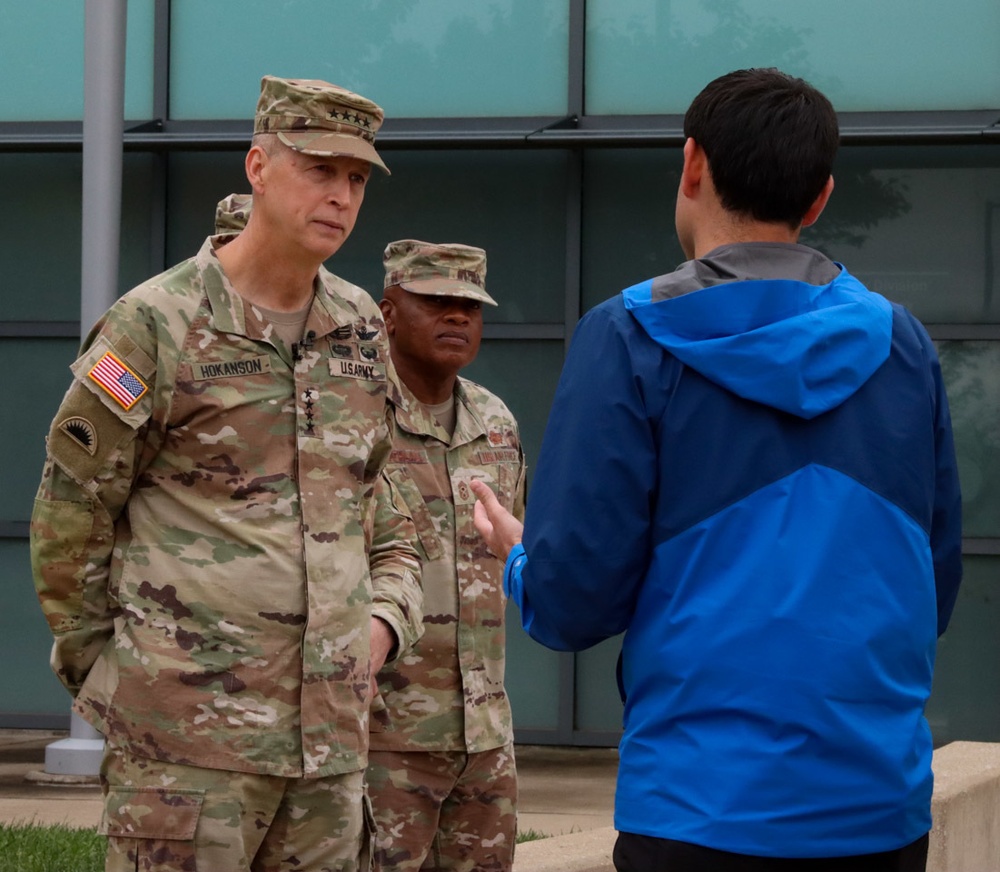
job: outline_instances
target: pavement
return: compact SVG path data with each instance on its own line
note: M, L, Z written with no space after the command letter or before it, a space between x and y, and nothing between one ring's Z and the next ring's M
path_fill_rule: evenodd
M515 750L519 776L519 830L552 836L567 835L613 826L613 799L618 760L616 749L603 748L578 748L518 745ZM88 784L52 784L37 780L43 773L46 746L69 735L66 731L0 730L0 823L31 822L38 824L60 824L80 828L97 827L101 813L101 794L96 782Z

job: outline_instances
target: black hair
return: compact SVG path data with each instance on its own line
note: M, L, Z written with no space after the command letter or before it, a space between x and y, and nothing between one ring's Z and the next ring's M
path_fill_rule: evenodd
M830 101L809 83L772 68L736 70L711 81L695 98L684 117L684 136L692 138L704 150L719 199L725 209L766 222L782 222L796 229L830 177L839 142L839 130L836 114Z

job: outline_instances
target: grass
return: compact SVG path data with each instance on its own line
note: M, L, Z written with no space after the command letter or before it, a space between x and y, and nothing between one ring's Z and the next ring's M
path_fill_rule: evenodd
M0 872L101 872L104 868L106 843L105 838L88 829L77 829L59 825L47 826L28 824L0 824ZM517 833L516 840L519 843L548 838L547 834L531 829Z
M30 824L0 824L0 872L101 872L104 868L106 840L91 829L77 829L64 826L42 826Z

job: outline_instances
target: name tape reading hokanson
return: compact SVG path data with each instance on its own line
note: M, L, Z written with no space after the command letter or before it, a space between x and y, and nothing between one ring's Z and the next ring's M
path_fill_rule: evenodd
M123 407L127 410L131 409L135 404L147 391L148 387L137 375L110 352L106 352L89 372L88 376Z

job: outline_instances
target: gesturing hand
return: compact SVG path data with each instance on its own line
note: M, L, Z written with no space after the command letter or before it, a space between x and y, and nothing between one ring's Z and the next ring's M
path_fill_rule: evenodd
M506 561L508 555L512 548L521 541L524 526L500 504L493 492L486 484L478 480L473 480L470 485L477 498L477 502L474 508L474 524L492 552L502 561Z

